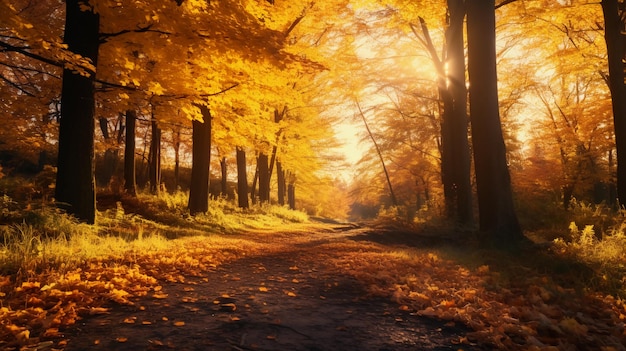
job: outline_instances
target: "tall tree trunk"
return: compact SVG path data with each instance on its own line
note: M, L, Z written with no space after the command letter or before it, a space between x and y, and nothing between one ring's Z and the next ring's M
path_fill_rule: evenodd
M259 178L258 182L259 186L259 199L260 203L269 203L270 195L270 189L269 166L268 155L261 152L258 157L257 164L258 162L258 174Z
M178 128L173 132L174 134L174 143L175 159L174 178L175 185L175 189L178 190L180 182L180 156L181 136L181 132L180 127L176 127Z
M226 157L222 157L220 161L221 175L221 195L223 196L227 196L227 168Z
M288 184L287 187L287 199L288 205L291 210L295 210L296 209L295 202L296 201L295 196L295 186L296 178L295 174L289 171L287 172L286 173L286 180Z
M295 184L293 183L289 183L287 189L288 201L288 205L291 210L295 210L296 209L295 202Z
M194 120L192 123L193 128L192 135L192 165L189 200L188 207L191 215L195 215L199 213L205 213L208 211L209 191L209 175L210 159L211 137L211 117L209 109L205 106L199 106L203 116L203 121Z
M66 69L63 72L61 106L61 115L59 129L57 172L55 199L59 206L75 216L80 220L91 224L95 223L96 204L95 195L94 158L95 104L95 72L91 72L88 77ZM91 60L96 67L99 47L99 15L91 11L82 11L83 2L78 0L66 0L66 18L64 40L71 51Z
M452 153L454 159L452 163L453 185L456 201L456 220L461 224L465 225L473 223L472 189L471 184L471 160L468 135L467 100L467 91L465 77L465 60L463 30L465 14L465 0L448 0L448 5L450 21L446 34L447 41L448 79L448 90L452 98L453 108L450 118L450 135L452 143Z
M456 176L454 131L454 102L452 93L447 81L452 78L446 74L445 63L447 55L451 54L449 49L444 50L445 55L440 59L431 38L428 27L424 18L419 18L423 39L418 33L414 26L411 27L416 37L422 41L429 53L438 75L437 83L439 98L439 109L441 118L440 123L441 135L439 147L441 158L441 180L443 185L445 213L446 217L451 220L457 220L458 216L457 206L458 202L457 199ZM446 32L447 36L451 30L450 26Z
M278 150L277 146L278 145L274 145L272 149L271 158L270 157L268 176L268 182L271 182L271 178L273 171L274 165L276 161L277 154L277 150ZM285 113L286 109L286 106L281 113L277 110L274 111L274 121L275 123L279 123L282 119ZM281 130L279 130L276 134L276 144L278 144L279 140L280 140Z
M136 112L133 110L126 110L126 133L125 142L124 165L124 188L126 193L134 197L136 196L136 174L135 151L135 141L136 119Z
M626 52L625 43L625 36L626 26L623 19L626 4L613 0L602 0L601 2L605 23L605 39L607 48L609 76L608 82L611 93L615 135L617 170L617 196L621 207L626 203L626 87L624 83L625 75L624 69L625 69L624 61Z
M285 192L286 188L285 177L285 172L280 161L279 160L276 164L277 170L277 186L278 188L277 193L278 201L279 205L283 206L285 203Z
M151 137L150 150L149 173L150 189L151 193L155 194L159 194L160 190L161 172L161 145L161 130L153 116L151 124Z
M237 182L238 198L238 204L240 208L249 208L248 195L247 167L245 150L241 147L237 147L236 151L237 169L238 178Z
M524 238L514 209L510 179L506 156L506 150L503 138L499 113L497 83L495 44L495 0L473 0L467 2L468 61L471 126L479 209L479 222L480 230L487 234L487 240L496 246L505 247L513 247Z
M250 189L251 198L252 204L256 204L257 200L257 194L256 190L257 186L259 173L258 166L258 156L254 175L252 185Z

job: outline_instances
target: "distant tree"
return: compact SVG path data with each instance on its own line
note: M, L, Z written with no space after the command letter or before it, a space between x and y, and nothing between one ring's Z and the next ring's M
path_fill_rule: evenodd
M241 147L236 147L237 173L237 179L238 204L240 208L249 208L248 193L247 169L246 160L246 155L245 150Z
M136 196L136 176L135 153L135 142L136 120L136 112L133 110L127 110L125 116L126 116L125 139L124 164L124 189L127 194L132 196Z

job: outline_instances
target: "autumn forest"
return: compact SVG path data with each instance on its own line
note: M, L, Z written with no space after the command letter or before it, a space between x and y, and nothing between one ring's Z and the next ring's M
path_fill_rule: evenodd
M277 350L626 350L626 224L623 204L626 200L626 2L622 0L347 0L310 1L248 0L0 0L0 319L0 350L86 349Z

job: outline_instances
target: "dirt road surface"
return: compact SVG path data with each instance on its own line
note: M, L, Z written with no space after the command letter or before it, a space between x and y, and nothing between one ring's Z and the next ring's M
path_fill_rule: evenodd
M323 258L342 253L327 252L320 256L321 245L338 240L362 240L364 231L369 229L350 226L336 226L326 230L310 233L304 239L301 234L283 233L280 241L289 241L289 235L299 235L294 245L282 245L283 249L247 256L216 268L202 277L189 277L184 283L158 282L162 288L154 294L135 299L133 306L110 305L108 314L88 316L64 333L68 341L66 350L253 350L327 351L456 350L482 350L477 346L460 345L459 341L467 330L458 325L447 325L443 322L423 317L402 309L390 300L368 296L367 288L350 276L330 268Z

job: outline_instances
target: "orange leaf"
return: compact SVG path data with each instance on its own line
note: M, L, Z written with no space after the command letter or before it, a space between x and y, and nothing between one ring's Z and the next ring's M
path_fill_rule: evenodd
M185 324L185 322L183 321L176 321L175 323L174 321L174 326L178 326L178 327L186 325Z

